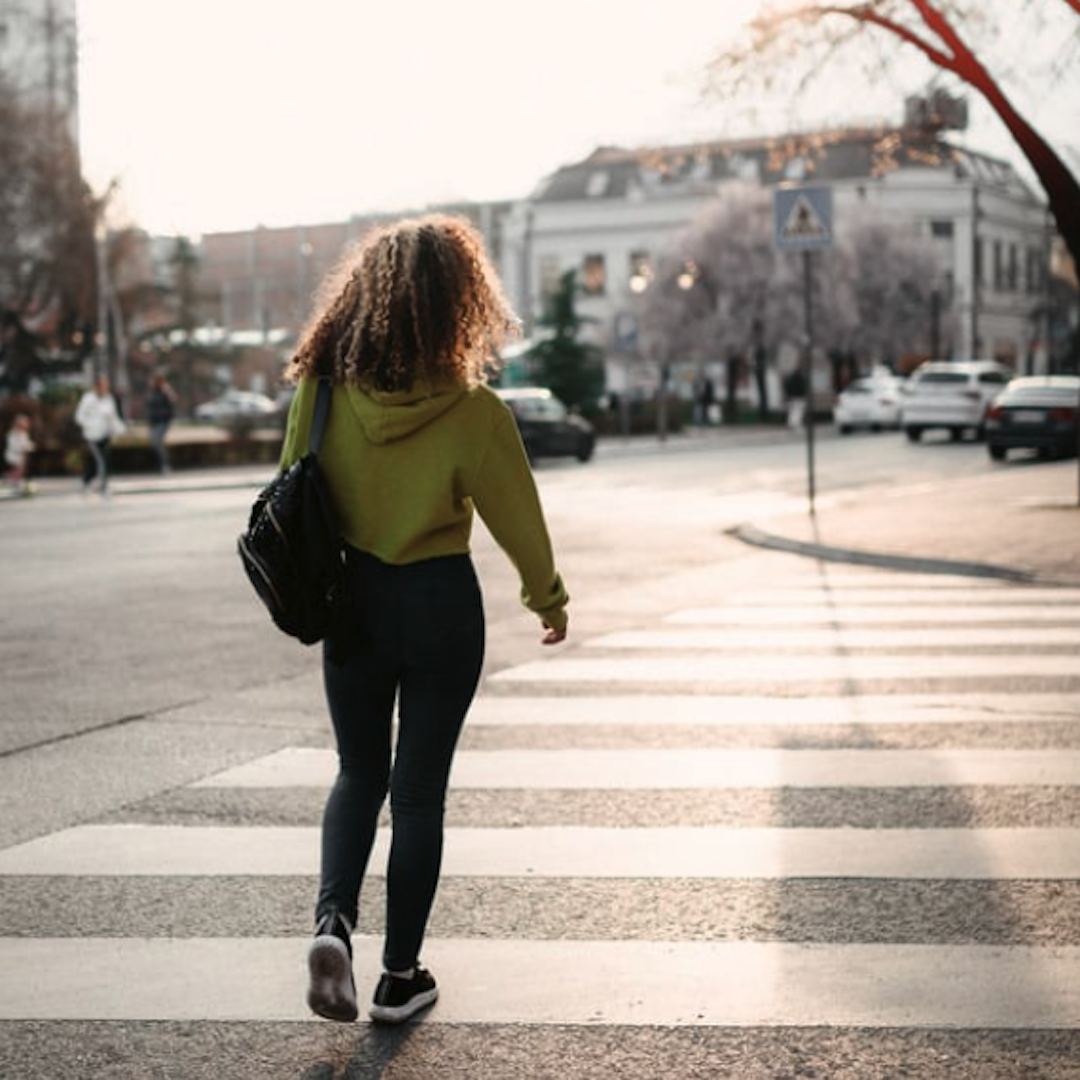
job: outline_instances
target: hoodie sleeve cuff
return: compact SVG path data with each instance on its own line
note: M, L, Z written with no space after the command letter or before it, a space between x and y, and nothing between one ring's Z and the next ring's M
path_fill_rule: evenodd
M538 615L543 622L553 629L560 630L565 629L568 617L565 609L570 599L560 575L556 576L545 596L531 597L525 589L522 590L522 601L524 605Z

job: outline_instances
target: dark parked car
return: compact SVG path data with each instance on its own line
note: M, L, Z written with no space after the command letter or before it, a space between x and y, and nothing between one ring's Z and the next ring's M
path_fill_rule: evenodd
M540 387L519 387L496 390L500 397L507 403L514 415L528 456L532 460L544 457L573 456L583 463L592 457L595 447L595 432L591 424L584 418L568 411L566 407L549 389Z
M1010 449L1033 449L1048 457L1068 456L1077 452L1080 393L1080 375L1048 375L1016 378L994 400L988 413L985 427L988 451L993 460L1003 460Z

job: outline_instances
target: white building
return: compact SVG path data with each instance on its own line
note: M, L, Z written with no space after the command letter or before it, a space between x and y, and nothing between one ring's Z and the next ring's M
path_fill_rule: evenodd
M19 93L66 127L74 143L78 146L78 39L77 0L0 0L0 71Z
M1044 359L1031 351L1042 334L1034 319L1047 287L1052 227L1044 203L1007 163L955 147L940 138L909 128L823 132L805 136L635 150L600 148L585 160L560 168L515 210L506 228L502 267L510 295L530 323L541 314L544 299L566 270L575 268L582 291L578 312L592 319L590 334L617 354L624 344L630 281L732 181L752 181L770 187L786 181L832 187L834 224L855 205L869 205L936 242L940 252L942 302L954 333L941 349L957 357L996 357L1025 370L1029 364L1040 370ZM622 364L609 365L609 385L622 390Z

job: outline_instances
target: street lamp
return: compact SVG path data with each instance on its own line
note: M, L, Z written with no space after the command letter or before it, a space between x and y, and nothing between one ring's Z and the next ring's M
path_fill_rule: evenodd
M106 373L108 367L106 342L108 319L108 281L106 248L107 238L107 231L103 222L99 220L95 226L94 232L97 286L97 322L93 354L94 375Z
M309 305L310 275L310 265L314 250L313 245L304 238L297 247L297 296L294 313L294 318L297 339L306 317Z

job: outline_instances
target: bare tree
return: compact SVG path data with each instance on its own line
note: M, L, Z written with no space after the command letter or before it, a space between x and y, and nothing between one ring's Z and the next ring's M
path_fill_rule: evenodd
M770 195L756 185L733 184L726 186L719 199L703 211L688 228L679 233L657 259L642 304L643 346L655 356L713 357L746 351L751 344L754 319L766 319L778 333L787 326L790 313L785 293L777 288L777 257L772 244Z
M985 3L975 4L952 0L854 0L850 3L812 2L771 8L751 22L747 39L716 57L710 69L715 91L749 88L769 81L779 73L788 72L794 59L801 55L807 62L805 82L822 73L845 47L857 40L867 45L877 44L883 35L921 54L933 67L949 73L982 96L1010 131L1041 182L1063 239L1076 265L1080 267L1080 182L1061 157L1017 107L974 42L976 30L992 21ZM1075 72L1080 61L1080 24L1064 45L1070 71ZM1059 0L1067 9L1080 16L1080 0ZM1011 28L1017 16L1016 4L1010 4L1005 23ZM1028 17L1035 20L1045 17L1044 4ZM1027 9L1036 5L1027 0Z
M844 290L854 304L854 318L847 320L848 336L842 350L859 358L876 360L894 365L946 354L956 332L956 318L950 306L949 276L942 257L932 241L874 211L865 210L838 224Z
M39 362L39 349L84 354L92 347L95 327L97 277L95 263L94 229L98 206L81 176L78 154L65 128L54 124L46 112L27 106L11 86L0 78L0 174L0 305L7 324L22 328L8 343L22 342L15 356L5 347L4 378L14 389L23 386Z
M753 185L734 184L724 188L717 202L702 212L656 260L650 285L641 296L641 336L646 355L663 365L681 358L745 363L761 345L764 357L784 343L798 346L804 333L801 261L776 250L773 239L773 208L771 192ZM934 293L945 281L937 250L910 228L865 209L838 225L835 248L816 257L812 299L816 342L824 348L852 359L857 367L929 353L934 329ZM937 328L946 335L950 325L945 317Z

